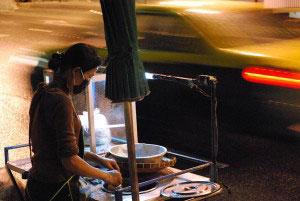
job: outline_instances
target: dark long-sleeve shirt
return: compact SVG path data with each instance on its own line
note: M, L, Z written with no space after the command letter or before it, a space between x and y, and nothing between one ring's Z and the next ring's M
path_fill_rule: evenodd
M71 173L64 168L61 162L61 158L66 158L79 153L79 149L78 145L81 126L80 121L74 109L72 101L68 94L68 90L64 81L60 77L56 77L53 82L48 85L50 86L45 85L38 88L33 97L30 110L30 126L29 130L31 139L32 153L33 151L32 162L32 167L30 170L30 176L39 181L44 182L60 182L64 181L70 177Z

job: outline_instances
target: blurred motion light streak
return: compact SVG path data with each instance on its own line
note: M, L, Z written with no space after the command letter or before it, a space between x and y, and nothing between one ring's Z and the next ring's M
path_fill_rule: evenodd
M44 32L49 33L53 32L50 30L38 29L32 28L27 29L30 31Z
M26 65L37 66L39 62L37 61L39 60L36 60L25 58L20 57L16 56L11 56L9 60L11 62L21 63Z
M264 54L257 53L253 52L241 51L242 50L227 49L219 48L225 51L227 51L241 54L246 55L252 56L267 57L272 57L272 56Z
M195 9L187 9L186 11L199 13L204 14L218 14L221 12L209 10Z
M300 72L293 72L291 71L274 69L261 67L246 67L242 72L242 77L246 80L250 82L279 86L290 88L293 88L300 89Z
M21 47L19 49L21 50L25 50L31 52L38 53L39 54L46 55L46 52L35 50Z
M214 4L215 3L206 1L202 2L188 1L168 1L166 2L160 2L159 4L165 5L180 6L199 7L199 6L210 5Z
M239 51L238 52L245 55L254 56L258 56L265 57L268 55L256 53L251 52Z
M9 61L12 62L19 63L32 66L36 66L45 67L46 69L48 61L48 60L44 58L28 56L10 56Z
M46 24L59 25L64 25L69 24L65 21L61 20L41 20L42 22Z
M101 12L94 10L90 10L90 12L94 14L103 15L102 12Z

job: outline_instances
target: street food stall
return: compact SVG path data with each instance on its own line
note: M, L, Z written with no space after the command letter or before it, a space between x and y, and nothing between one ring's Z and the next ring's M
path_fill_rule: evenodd
M150 74L151 78L163 80L180 82L190 87L191 83L196 88L204 86L211 88L212 108L212 150L211 148L212 156L211 162L176 153L170 152L167 148L162 146L138 142L138 138L136 120L135 104L133 102L131 108L130 115L134 117L134 125L136 164L138 180L139 194L138 196L140 200L167 200L173 198L200 200L220 194L222 190L221 186L217 183L217 178L216 157L218 144L217 143L217 132L215 112L215 95L216 79L211 76L201 76L199 75L197 79L193 79L156 74ZM82 198L90 201L103 200L132 200L132 186L130 183L130 171L128 159L128 155L126 135L126 115L123 104L119 103L112 103L105 96L105 74L99 73L94 76L85 92L74 98L74 106L82 120L84 128L87 134L86 140L85 149L116 160L120 166L123 177L123 183L121 187L112 189L102 181L97 179L84 178L80 178ZM31 166L29 158L16 161L9 160L8 153L10 149L27 146L25 145L5 147L6 166L11 176L12 180L14 180L11 170L21 173L24 179L28 178L28 171ZM183 160L193 161L199 163L197 166L182 170L174 167L179 158ZM192 173L203 168L210 168L210 178ZM51 72L45 70L44 78L47 83L51 80ZM101 137L105 140L96 140Z
M215 110L215 103L216 99L215 95L216 79L211 76L200 76L196 79L192 79L156 74L152 74L152 79L181 82L188 85L193 84L199 91L199 86L211 86L212 104L212 143L212 162L196 159L191 157L170 152L164 146L141 143L138 142L135 107L134 101L132 104L130 115L134 117L134 122L133 126L135 143L136 165L138 174L139 190L139 196L141 200L150 200L156 198L162 199L163 196L166 199L175 197L180 198L211 196L221 191L220 185L209 181L217 181L216 154L217 140L217 134ZM124 127L127 114L124 111L124 107L119 103L112 104L105 96L105 74L98 74L92 78L91 82L87 90L86 96L88 112L90 141L90 151L101 150L101 154L105 154L105 156L115 159L119 164L124 180L122 188L112 190L107 188L106 184L98 180L91 180L87 179L85 185L85 192L88 193L91 200L126 200L131 197L130 176L130 172L128 158L128 152L126 142L126 136ZM173 167L176 162L176 157L188 160L192 159L201 165L189 168L186 170L180 170ZM106 142L110 144L98 144L96 141L97 135L101 136L96 127L106 128L110 128L112 141ZM96 124L95 107L103 111L103 116L110 120L107 125L97 126ZM198 175L190 173L207 167L211 167L211 179ZM116 118L116 114L122 121L115 124L111 124ZM106 113L108 107L117 109L119 113L111 111ZM120 126L123 130L118 133L112 131ZM107 149L102 149L98 147L104 147Z
M203 94L202 86L210 89L210 94L204 94L211 98L211 161L207 161L172 152L163 146L143 143L138 143L137 125L135 107L135 101L140 101L150 93L142 61L138 51L136 18L135 13L135 0L125 1L121 0L111 1L100 0L105 30L105 36L108 54L107 63L105 67L105 74L97 73L91 80L85 94L81 96L73 97L74 107L82 122L86 135L87 150L115 159L120 167L124 182L120 187L111 187L99 179L80 178L82 200L114 200L118 201L125 200L156 200L183 199L202 200L221 193L222 189L218 182L217 170L218 134L216 112L216 87L217 81L215 77L206 75L199 75L195 79L158 74L154 74L146 76L151 79L174 81L195 89ZM28 171L31 166L29 158L21 161L10 161L8 155L9 150L21 146L5 147L5 161L6 167L16 187L18 188L11 170L21 173L23 178L28 178ZM196 162L200 165L182 170L174 168L177 158ZM191 172L210 167L210 179ZM51 81L51 72L45 70L44 77L45 82ZM18 192L22 200L22 192Z

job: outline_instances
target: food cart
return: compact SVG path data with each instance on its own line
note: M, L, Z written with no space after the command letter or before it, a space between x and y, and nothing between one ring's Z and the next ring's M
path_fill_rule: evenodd
M214 76L200 75L194 79L157 74L150 74L151 79L155 79L180 82L188 86L199 90L200 87L206 87L210 88L211 108L211 137L212 141L211 156L211 161L207 161L168 151L166 148L159 145L151 145L143 143L138 143L138 136L136 122L135 102L131 102L130 113L125 113L123 103L113 103L105 98L105 74L98 73L93 77L85 93L74 98L74 105L83 122L87 136L88 142L85 149L102 155L106 157L111 157L117 161L121 169L125 184L121 188L109 189L103 181L86 178L81 178L81 192L84 198L92 201L99 200L131 200L130 171L128 159L128 152L126 144L126 119L130 114L133 121L133 130L135 142L136 164L134 164L138 172L138 181L135 181L139 189L139 200L167 200L172 198L182 199L203 200L221 193L222 189L218 183L217 167L218 135L216 113L216 86L217 80ZM5 147L5 161L6 167L16 187L17 185L11 172L12 170L22 174L22 178L28 178L28 171L31 166L29 158L16 161L9 160L8 150L26 146L28 145L21 145L19 146ZM173 167L177 158L193 161L199 163L197 166L182 170ZM210 178L191 173L204 168L210 168ZM46 70L44 73L44 81L51 81L51 72ZM104 138L104 140L97 140L97 138Z

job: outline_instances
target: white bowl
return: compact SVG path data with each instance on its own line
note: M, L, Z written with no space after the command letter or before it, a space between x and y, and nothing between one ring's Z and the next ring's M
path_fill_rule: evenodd
M165 147L159 145L140 143L136 143L135 145L136 159L137 163L159 163L162 159L162 157L166 154L167 150ZM110 148L109 152L114 159L118 162L128 162L127 144L123 144L121 145L117 145Z

